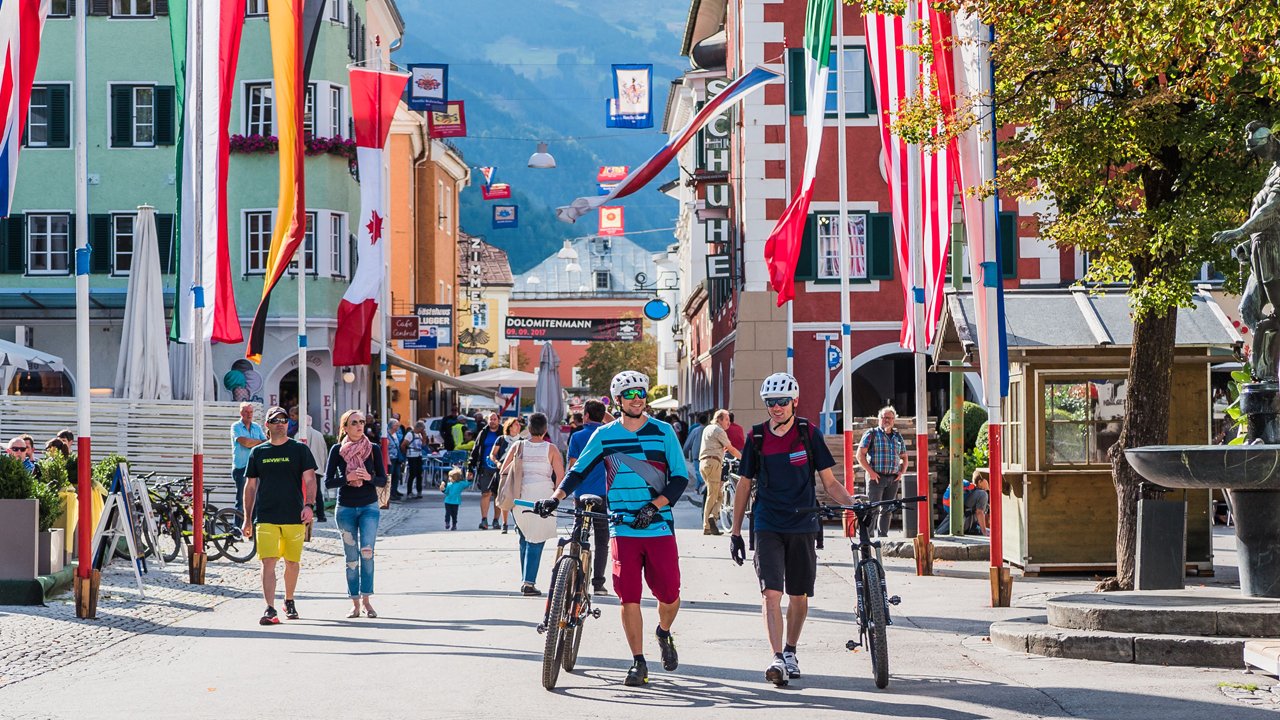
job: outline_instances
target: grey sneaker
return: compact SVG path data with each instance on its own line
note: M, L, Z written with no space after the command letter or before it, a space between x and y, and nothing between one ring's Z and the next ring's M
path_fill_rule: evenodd
M785 666L788 677L792 679L800 678L801 674L796 653L785 651L783 653L783 662Z
M787 669L783 659L775 658L766 669L765 674L765 678L776 686L781 687L788 685Z

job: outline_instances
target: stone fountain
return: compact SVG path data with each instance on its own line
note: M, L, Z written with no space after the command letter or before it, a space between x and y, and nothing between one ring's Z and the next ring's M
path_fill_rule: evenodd
M1241 303L1241 318L1252 332L1252 382L1242 386L1240 408L1247 420L1247 445L1199 446L1151 446L1126 450L1128 463L1149 481L1168 488L1224 488L1229 492L1236 530L1242 592L1247 596L1280 598L1280 385L1277 381L1277 367L1280 363L1280 318L1276 318L1280 299L1280 226L1280 143L1267 126L1254 121L1245 128L1248 150L1272 166L1262 189L1255 197L1249 218L1239 227L1214 234L1214 242L1234 244L1233 255L1249 268L1249 277Z

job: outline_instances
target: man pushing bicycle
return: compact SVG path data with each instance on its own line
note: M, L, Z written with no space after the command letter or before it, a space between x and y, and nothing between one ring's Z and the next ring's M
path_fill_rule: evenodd
M622 603L621 619L634 660L624 682L629 686L642 686L648 682L648 668L643 652L643 621L641 612L642 576L658 603L659 622L655 631L665 671L674 671L678 666L678 656L670 630L680 606L680 569L671 508L689 484L685 460L676 434L669 424L650 417L646 412L649 378L636 371L623 371L612 379L610 393L623 412L621 418L596 430L551 498L536 502L534 511L545 517L555 511L560 501L577 488L594 467L602 464L606 474L606 498L610 511L627 517L629 522L613 524L610 529L614 590Z
M816 546L821 534L820 520L813 514L795 512L816 506L816 477L821 479L828 494L842 505L854 502L830 469L836 464L819 431L806 419L795 416L799 387L793 375L777 372L765 379L759 392L767 407L768 421L754 426L748 435L735 494L731 535L731 557L739 566L746 560L746 545L742 537L742 523L755 483L751 530L754 541L754 565L760 584L766 631L774 656L765 672L765 678L780 687L801 676L796 649L808 610L808 599L814 595L817 567ZM784 592L789 596L783 644L784 625L780 599Z

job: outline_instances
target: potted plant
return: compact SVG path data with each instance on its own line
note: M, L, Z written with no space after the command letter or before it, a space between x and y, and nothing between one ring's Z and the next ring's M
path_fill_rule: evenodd
M7 454L0 457L0 580L31 580L36 577L38 562L37 540L40 518L39 501L33 497L34 480L18 460Z
M65 564L66 548L65 508L66 500L63 494L68 485L66 456L55 450L37 464L39 477L32 485L32 495L39 503L38 571L40 575L48 575L61 571Z

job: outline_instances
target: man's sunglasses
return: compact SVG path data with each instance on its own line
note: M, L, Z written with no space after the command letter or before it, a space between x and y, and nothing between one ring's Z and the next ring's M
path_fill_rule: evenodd
M620 392L620 397L625 400L643 399L647 399L647 390L643 388L629 388Z
M781 398L769 398L764 401L767 407L786 407L790 405L793 399L786 397Z
M287 424L289 419L285 418L276 417L278 418L268 420L268 424Z

